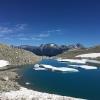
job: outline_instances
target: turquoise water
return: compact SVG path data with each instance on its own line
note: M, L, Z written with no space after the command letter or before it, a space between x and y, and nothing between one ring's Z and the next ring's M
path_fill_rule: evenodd
M79 69L79 72L74 72L68 73L47 71L43 70L39 70L37 71L33 69L34 65L28 65L28 67L23 70L23 76L21 80L20 84L24 85L27 81L28 82L31 84L26 87L40 91L51 93L59 94L62 95L75 97L88 99L89 100L100 100L100 69L91 70ZM43 60L40 62L39 63L43 64L47 64L59 67L68 67L69 63L62 63L58 62L55 60Z

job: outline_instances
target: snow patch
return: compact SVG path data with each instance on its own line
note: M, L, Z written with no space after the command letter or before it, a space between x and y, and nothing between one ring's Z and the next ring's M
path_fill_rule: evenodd
M95 58L100 57L100 53L87 53L89 54L84 54L78 55L75 57L87 58Z
M0 67L4 67L8 65L10 65L10 63L8 61L4 60L0 60Z

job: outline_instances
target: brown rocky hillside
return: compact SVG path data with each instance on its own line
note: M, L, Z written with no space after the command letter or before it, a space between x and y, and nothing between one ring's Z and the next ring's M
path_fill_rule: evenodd
M40 57L39 57L36 55L28 51L21 49L11 47L6 45L0 44L0 59L2 60L6 60L10 62L12 66L13 65L19 65L28 64L32 64L38 61L39 61Z

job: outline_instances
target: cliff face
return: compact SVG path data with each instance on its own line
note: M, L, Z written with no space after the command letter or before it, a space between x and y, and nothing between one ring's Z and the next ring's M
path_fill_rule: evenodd
M0 60L5 60L9 61L11 65L19 65L28 64L32 64L38 61L39 61L40 57L39 57L32 53L28 51L21 49L11 47L6 45L0 44Z

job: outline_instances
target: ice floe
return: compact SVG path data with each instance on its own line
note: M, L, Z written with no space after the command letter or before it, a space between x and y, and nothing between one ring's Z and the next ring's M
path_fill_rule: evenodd
M40 68L40 70L43 69L44 70L49 69L53 71L57 71L68 72L78 72L78 70L73 68L61 67L57 67L50 65L42 64L38 65L40 64L37 65L36 63L35 68L32 69L39 70ZM37 66L37 67L36 68L36 66ZM41 68L41 67L42 67L43 68Z
M56 59L57 61L62 62L67 62L79 64L84 64L89 63L100 64L100 61L89 59L85 58L81 59L65 59L60 58Z
M27 85L30 85L30 83L28 82L24 83Z
M47 69L42 67L38 64L35 64L33 69L36 70L45 70Z
M88 70L92 69L96 69L98 68L94 66L84 65L68 65L75 68L82 68Z
M95 58L100 57L100 53L87 53L89 54L84 54L78 55L75 57L87 58Z
M46 70L46 68L42 68L41 67L37 68L32 68L35 70Z
M62 62L68 62L75 63L86 64L87 60L88 59L64 59L58 58L57 61Z

